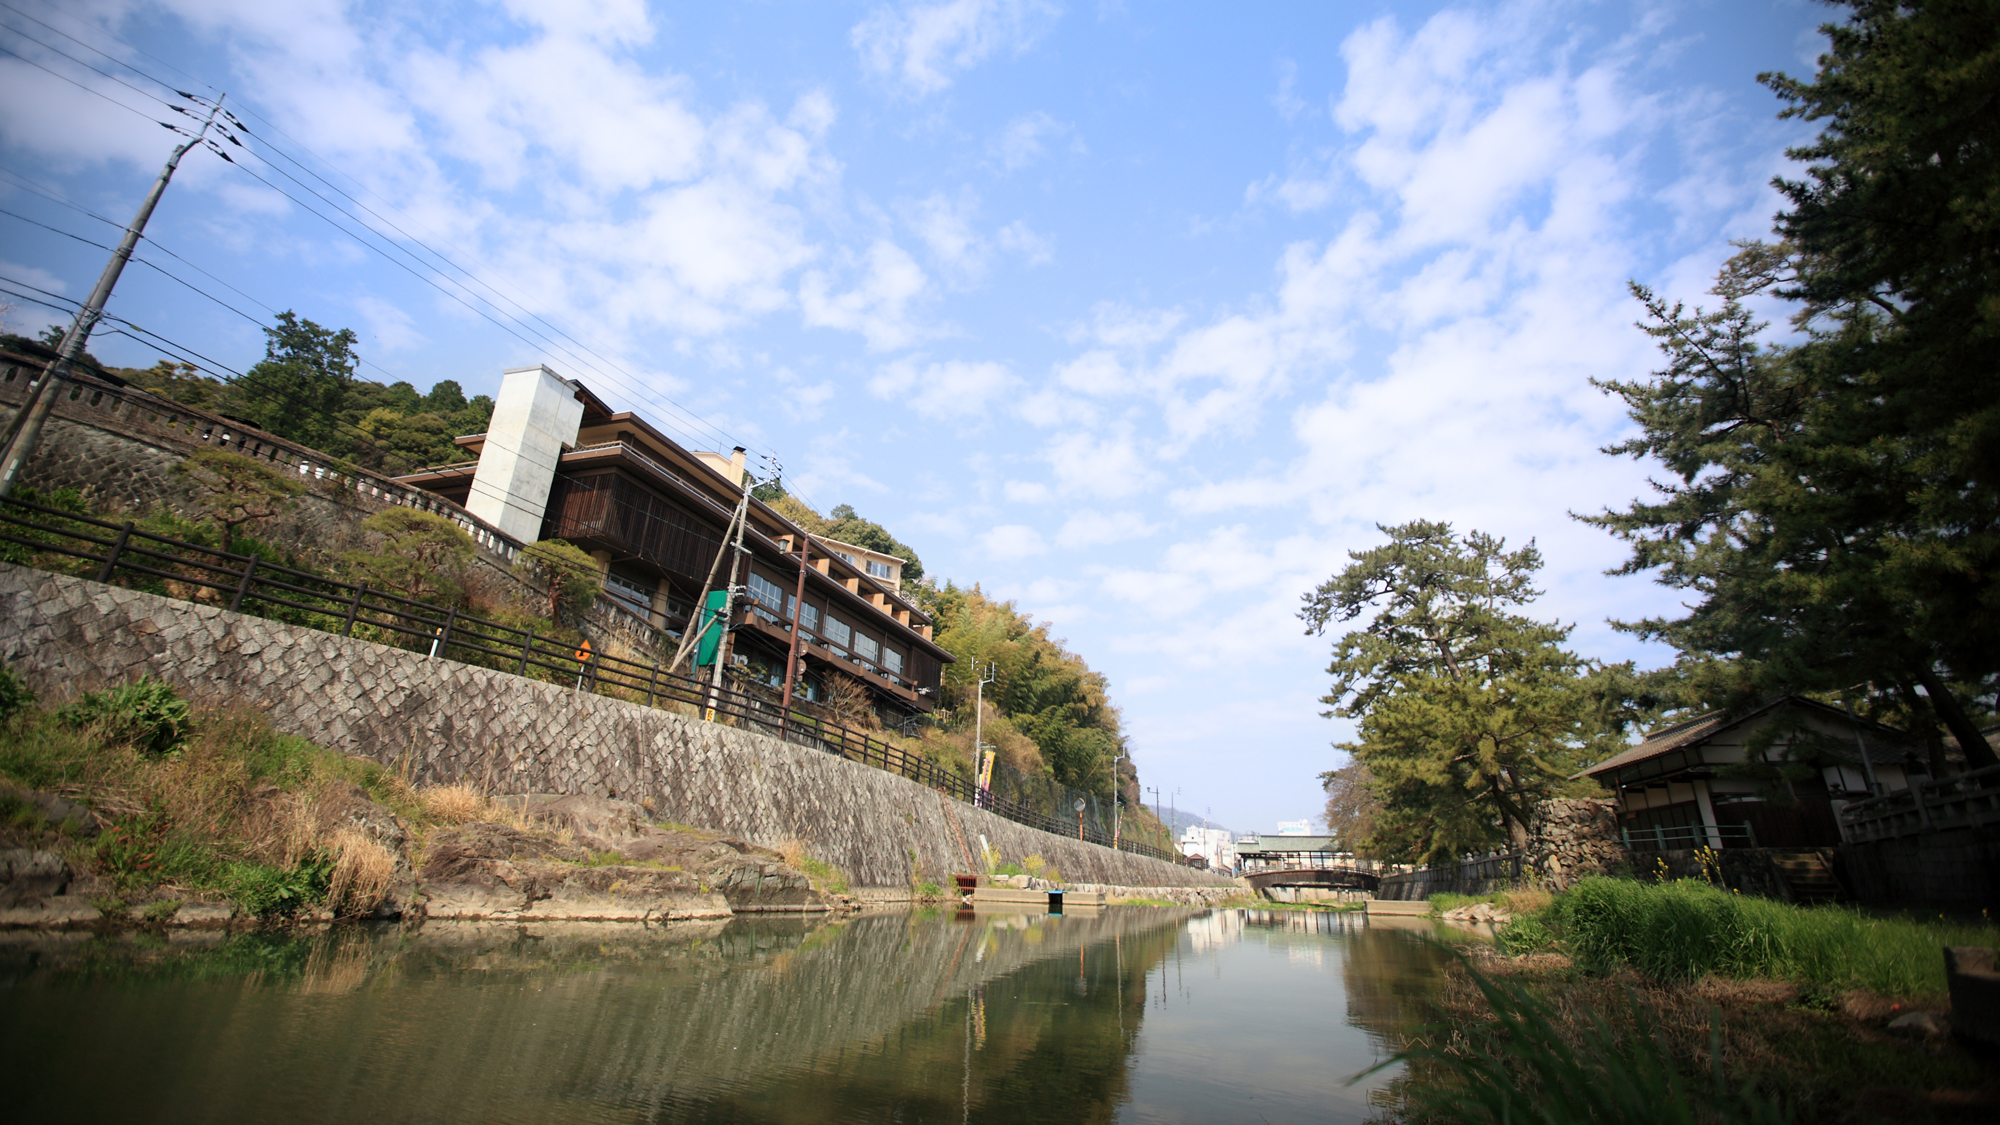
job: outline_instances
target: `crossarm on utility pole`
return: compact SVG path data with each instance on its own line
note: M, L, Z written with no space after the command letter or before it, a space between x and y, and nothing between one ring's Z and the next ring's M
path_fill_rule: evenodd
M0 499L10 495L27 460L38 443L41 430L57 399L56 384L67 380L69 370L104 311L104 307L147 224L184 154L202 141L221 109L223 99L218 97L200 131L175 148L103 270L98 281L63 338L56 359L49 363L8 427L4 453L0 453Z

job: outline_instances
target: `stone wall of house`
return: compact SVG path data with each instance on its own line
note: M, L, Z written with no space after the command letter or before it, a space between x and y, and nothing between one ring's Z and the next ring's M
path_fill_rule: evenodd
M168 680L194 698L239 699L267 710L281 730L401 768L418 784L469 782L493 792L585 793L640 801L662 819L712 828L764 846L802 840L817 858L839 865L857 887L904 888L923 881L948 885L951 872L976 870L981 837L1008 862L1038 854L1073 882L1145 887L1222 885L1213 875L1033 829L956 801L899 776L765 736L492 670L109 585L0 564L0 657L49 699L147 674Z
M1560 892L1588 875L1614 873L1629 867L1630 858L1620 839L1613 801L1583 798L1579 799L1554 799L1540 802L1530 819L1528 841L1524 856L1524 877L1548 890Z

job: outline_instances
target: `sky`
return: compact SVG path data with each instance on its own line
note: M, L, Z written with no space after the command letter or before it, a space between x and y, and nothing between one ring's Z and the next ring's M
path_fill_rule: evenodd
M1676 610L1676 595L1641 576L1611 577L1621 544L1571 516L1627 504L1659 467L1602 454L1631 424L1590 379L1641 377L1658 366L1627 282L1698 304L1734 239L1766 237L1779 202L1769 185L1811 125L1782 120L1758 72L1812 73L1830 10L1801 0L1193 5L997 1L649 6L638 1L395 4L252 0L0 0L0 282L81 300L177 139L160 126L223 91L245 127L220 157L198 148L181 165L108 309L139 329L92 339L101 360L145 367L178 349L218 374L255 364L276 310L357 331L364 378L493 393L503 368L541 362L702 450L741 444L821 512L844 502L915 548L929 573L1012 600L1109 678L1147 794L1243 831L1316 815L1350 724L1322 716L1331 638L1304 634L1299 598L1384 537L1377 527L1430 518L1538 545L1547 560L1536 615L1573 624L1577 653L1657 667L1672 656L1607 624ZM68 316L14 297L8 330L35 332Z

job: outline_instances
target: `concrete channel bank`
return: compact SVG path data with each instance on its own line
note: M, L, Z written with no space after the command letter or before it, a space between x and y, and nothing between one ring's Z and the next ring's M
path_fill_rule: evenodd
M950 873L974 869L981 835L1009 862L1039 854L1072 882L1131 887L1212 887L1226 884L1209 874L1033 829L956 801L896 775L772 738L417 653L75 578L0 563L0 657L48 700L151 673L196 698L239 698L268 710L279 729L401 768L418 784L471 782L496 793L549 792L605 796L647 803L661 819L716 829L766 847L800 839L816 857L840 866L858 890L903 891L920 882L950 885Z

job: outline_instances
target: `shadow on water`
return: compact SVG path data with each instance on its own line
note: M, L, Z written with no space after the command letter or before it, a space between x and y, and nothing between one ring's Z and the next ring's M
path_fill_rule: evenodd
M432 924L417 930L356 927L315 934L163 938L17 934L0 937L0 1073L20 1120L543 1122L1108 1121L1121 1119L1211 1121L1260 1117L1341 1097L1338 1080L1394 1049L1389 1040L1415 1024L1439 955L1409 935L1373 932L1356 916L1130 909L1060 917L1001 914L863 916L829 924L760 919L666 927ZM1258 1042L1238 1025L1248 1010L1291 1040L1339 1029L1352 1041L1348 1055L1305 1076L1255 1075L1256 1061L1186 1047L1204 1037ZM1308 977L1345 1001L1344 1013L1287 1001ZM1187 966L1212 962L1217 987L1196 997Z

